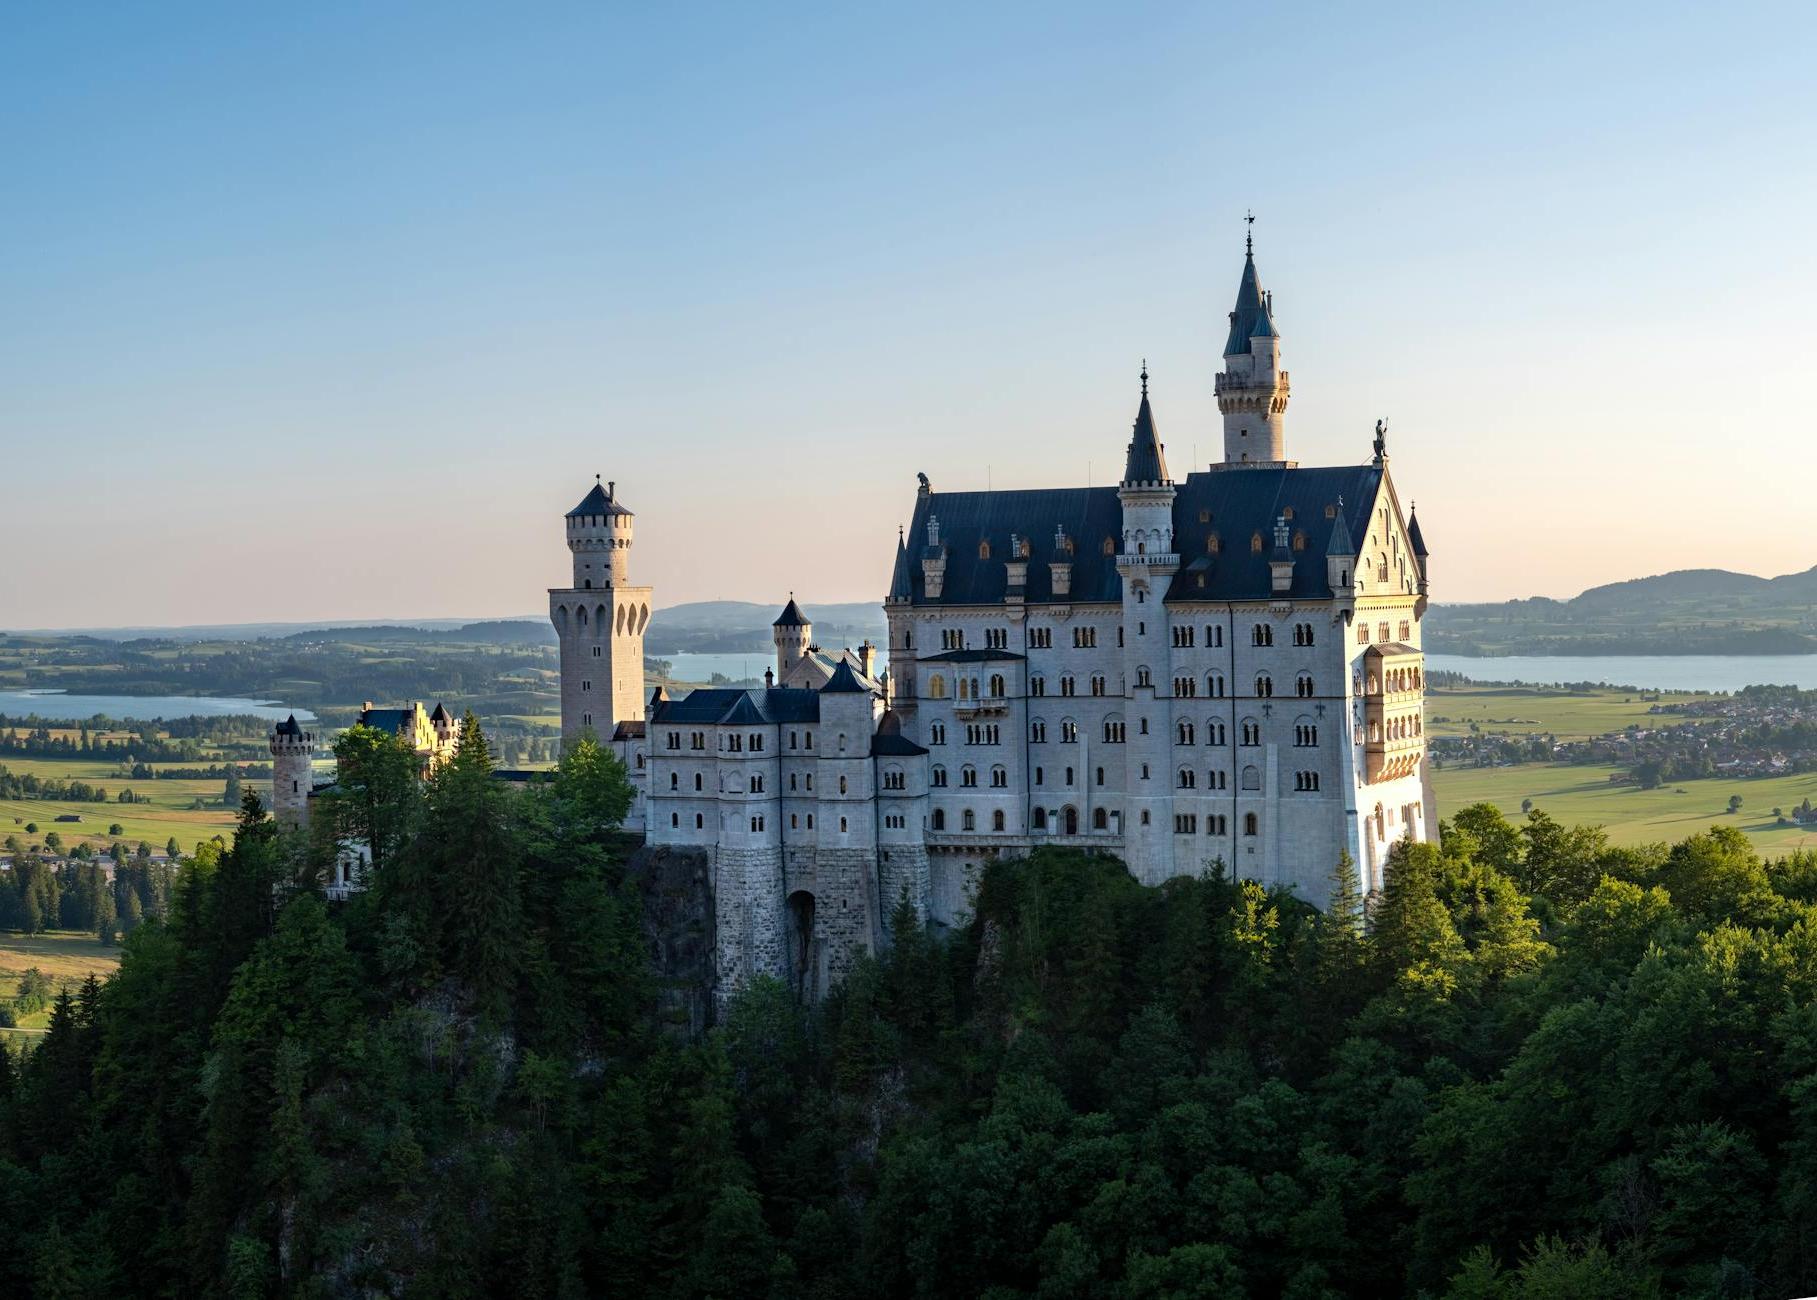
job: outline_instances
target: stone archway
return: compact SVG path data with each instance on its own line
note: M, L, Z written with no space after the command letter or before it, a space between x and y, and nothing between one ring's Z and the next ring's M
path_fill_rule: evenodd
M815 935L816 917L816 899L810 891L798 890L788 896L786 903L787 966L786 974L791 990L799 1000L808 1003L816 1002L820 995L818 976L819 956Z

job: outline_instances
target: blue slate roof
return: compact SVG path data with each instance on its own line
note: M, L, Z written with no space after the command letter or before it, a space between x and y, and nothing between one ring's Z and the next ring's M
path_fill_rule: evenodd
M829 680L820 688L823 693L869 693L870 688L861 683L849 662L842 659L838 664Z
M772 687L747 690L736 688L706 688L695 690L679 699L653 702L649 724L718 724L724 722L742 722L753 714L762 723L818 722L819 718L818 692L812 689ZM751 711L748 715L740 705L748 705ZM736 710L739 718L731 717Z
M1231 326L1224 352L1226 356L1245 354L1250 350L1250 339L1254 337L1272 337L1276 335L1266 297L1261 290L1252 252L1246 256L1235 308L1230 314Z
M800 609L792 595L779 617L773 623L772 627L791 627L810 626L809 622Z
M1163 445L1159 440L1147 391L1147 376L1145 368L1142 378L1143 390L1128 449L1123 483L1143 483L1163 481L1168 478Z
M1305 532L1306 549L1292 552L1295 569L1288 597L1329 597L1324 555L1332 524L1324 512L1343 498L1353 510L1366 510L1377 492L1383 470L1371 464L1359 466L1222 470L1194 473L1177 486L1173 517L1176 547L1183 567L1170 588L1168 601L1268 599L1274 597L1270 564L1275 518L1291 508L1290 533ZM1002 602L1006 588L1005 563L1011 533L1024 537L1052 536L1061 526L1073 541L1071 594L1059 599L1076 603L1120 603L1122 590L1113 555L1103 554L1104 540L1120 545L1122 514L1116 487L927 494L918 498L907 542L912 552L924 549L928 515L937 515L947 560L942 595L929 601L919 564L908 574L915 605L990 605ZM1029 563L1025 596L1030 603L1053 602L1049 565ZM1264 538L1261 553L1251 551L1251 537L1258 533ZM992 559L979 559L979 543L989 541ZM1218 553L1210 553L1208 539L1215 532L1221 544Z
M303 729L297 721L293 712L285 721L278 723L274 730L276 734L300 737L304 734Z
M414 717L414 710L398 709L370 709L362 711L356 721L359 725L363 725L395 734L401 734Z
M633 513L617 503L601 484L596 482L592 489L575 508L566 513L568 518L592 516L621 515L628 516Z
M1423 559L1427 557L1428 553L1417 518L1417 511L1412 511L1409 516L1408 527L1409 540L1412 551L1415 556Z
M920 657L919 662L973 662L1015 660L1022 660L1026 656L1004 649L970 648L946 651Z

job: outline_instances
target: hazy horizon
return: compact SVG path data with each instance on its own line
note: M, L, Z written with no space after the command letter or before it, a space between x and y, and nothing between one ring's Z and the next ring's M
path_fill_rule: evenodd
M151 10L18 9L0 22L0 135L9 156L9 203L0 206L0 464L7 472L11 563L0 576L0 626L74 628L431 618L482 608L532 611L568 571L560 518L602 473L638 516L632 572L664 605L809 593L817 605L881 599L920 470L940 489L1111 483L1120 469L1144 356L1173 476L1210 462L1221 442L1211 383L1240 269L1246 208L1293 380L1287 452L1304 464L1361 462L1382 416L1402 499L1418 501L1439 603L1572 595L1599 584L1695 567L1771 575L1810 569L1799 466L1816 424L1804 383L1817 314L1810 149L1817 97L1805 67L1817 16L1795 5L1732 6L1721 21L1750 39L1714 40L1709 10L1686 6L1213 10L1174 4L760 14L737 6L679 12L406 4L283 11L180 4Z

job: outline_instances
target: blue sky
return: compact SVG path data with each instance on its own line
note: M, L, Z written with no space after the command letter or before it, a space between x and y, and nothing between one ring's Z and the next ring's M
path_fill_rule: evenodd
M603 472L639 516L633 568L664 604L706 598L880 598L918 469L943 488L1109 482L1119 468L1144 356L1175 476L1218 455L1212 387L1249 207L1293 382L1288 451L1307 464L1364 459L1375 418L1388 417L1397 482L1420 506L1442 601L1554 593L1664 569L1710 565L1771 573L1810 567L1811 352L1817 341L1817 82L1808 74L1817 23L1808 7L1342 5L500 6L15 6L0 17L0 442L12 562L0 566L0 626L533 613L566 570L558 516Z

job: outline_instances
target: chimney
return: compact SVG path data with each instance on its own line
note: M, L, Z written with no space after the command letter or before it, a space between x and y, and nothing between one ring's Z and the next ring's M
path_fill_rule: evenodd
M874 670L875 648L872 642L867 638L860 646L857 651L861 674L867 678L874 678Z

